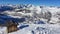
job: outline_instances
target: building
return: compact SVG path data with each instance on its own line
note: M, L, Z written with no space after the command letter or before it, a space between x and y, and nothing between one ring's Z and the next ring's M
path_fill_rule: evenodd
M8 20L6 24L8 33L19 30L17 28L17 26L18 24L11 20L9 22Z
M17 27L18 23L14 22L16 21L11 20L7 20L5 24L1 24L0 27L7 27L7 31L8 33L13 32L18 30Z

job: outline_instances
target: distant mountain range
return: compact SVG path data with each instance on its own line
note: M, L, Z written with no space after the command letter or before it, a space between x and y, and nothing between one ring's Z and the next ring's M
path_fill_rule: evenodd
M0 24L4 23L5 21L9 19L9 20L13 20L17 22L21 22L25 21L25 18L29 17L30 15L30 17L34 17L35 19L36 15L38 17L48 18L50 16L47 16L49 11L52 15L53 17L55 14L55 13L60 11L60 8L59 7L51 6L36 6L29 4L22 4L20 5L0 5ZM44 17L45 12L46 14ZM23 19L21 19L22 17ZM46 16L48 17L45 17ZM27 16L27 17L26 17L26 16Z

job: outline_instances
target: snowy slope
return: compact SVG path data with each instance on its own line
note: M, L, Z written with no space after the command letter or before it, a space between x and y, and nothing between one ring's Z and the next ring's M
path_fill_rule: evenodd
M32 32L33 30L35 34L40 34L37 32L41 32L41 34L43 33L44 34L60 34L60 30L58 29L60 29L60 25L56 24L29 24L29 27L24 28L19 30L16 32L8 33L11 34L34 34ZM38 26L39 28L37 31Z

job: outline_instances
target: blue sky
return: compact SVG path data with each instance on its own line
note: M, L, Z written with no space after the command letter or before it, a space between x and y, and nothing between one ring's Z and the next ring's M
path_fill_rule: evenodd
M0 4L29 4L40 5L52 6L60 6L60 0L0 0Z

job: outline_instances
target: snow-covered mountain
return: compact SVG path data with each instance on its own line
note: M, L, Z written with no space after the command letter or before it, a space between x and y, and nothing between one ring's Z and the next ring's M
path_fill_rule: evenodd
M53 23L51 22L55 23L58 22L60 16L58 15L60 12L60 8L52 6L36 6L29 4L22 4L18 5L4 5L0 6L0 14L2 14L10 16L14 18L23 18L21 17L26 18L30 21L28 21L29 23L32 18L34 23L35 20L42 20L43 21ZM56 19L58 20L53 20ZM28 19L28 17L29 17L29 18Z
M10 3L9 5L0 5L0 24L7 24L5 23L7 20L12 20L20 24L17 26L19 30L17 32L14 32L9 34L16 34L17 33L17 34L48 34L49 33L49 34L60 34L60 31L59 31L60 25L59 24L60 23L60 8L59 7L55 7L55 6L35 6L35 5L31 5L31 4L20 4L20 5L11 5ZM28 27L26 25L28 25ZM22 27L23 26L23 27ZM25 27L26 27L26 28ZM18 32L18 33L17 32ZM28 33L27 33L28 32Z

